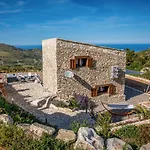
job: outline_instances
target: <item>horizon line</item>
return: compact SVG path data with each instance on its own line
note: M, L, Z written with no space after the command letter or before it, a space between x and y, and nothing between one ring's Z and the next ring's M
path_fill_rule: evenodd
M150 43L86 43L88 44L95 44L93 45L100 44L121 44L119 45L126 44L138 44L136 45L145 44L150 44ZM42 47L42 44L19 44L21 45L15 44L9 44L7 45L20 46L35 46L39 45L40 46L41 45ZM87 42L83 42L85 43ZM3 44L5 44L4 42Z

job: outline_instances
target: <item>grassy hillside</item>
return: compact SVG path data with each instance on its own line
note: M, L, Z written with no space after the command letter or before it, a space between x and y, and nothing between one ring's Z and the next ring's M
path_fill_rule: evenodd
M127 49L126 48L127 56L127 67L128 69L140 71L142 69L146 67L150 67L150 49L144 51L138 52L134 52L133 50Z
M42 66L42 51L37 49L27 50L20 49L10 45L2 44L0 42L0 70L3 71L8 71L12 72L17 71L24 71L33 70L33 71L37 70L41 70Z
M126 66L127 64L127 69L135 70L139 71L144 68L149 68L149 70L150 70L150 49L144 51L138 52L134 52L133 50L127 49L126 48L127 55L127 59ZM142 75L138 75L145 78L150 79L150 71L149 71L147 71L147 72Z

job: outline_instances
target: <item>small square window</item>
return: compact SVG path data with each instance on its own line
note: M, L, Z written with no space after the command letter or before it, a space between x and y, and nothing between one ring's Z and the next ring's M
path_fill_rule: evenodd
M96 85L94 89L93 87L91 90L91 95L92 97L99 96L103 94L109 93L107 94L112 95L116 93L116 87L114 85L110 84L105 84L107 85Z
M76 59L76 67L83 67L87 65L87 58L79 58L81 59Z
M99 95L103 93L108 93L109 86L102 86L97 88L99 89L97 90L98 94Z
M91 57L87 56L75 56L75 58L74 59L70 59L70 68L73 69L81 67L86 67L86 66L90 68L91 68L93 63L93 59Z

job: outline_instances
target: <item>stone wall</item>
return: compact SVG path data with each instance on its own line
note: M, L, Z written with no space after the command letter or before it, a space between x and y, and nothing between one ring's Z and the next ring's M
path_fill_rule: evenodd
M42 45L43 61L43 82L44 88L48 89L50 91L54 94L56 94L57 90L57 71L56 54L56 39L47 39L49 40L44 40L42 41Z
M116 86L116 94L112 96L105 94L96 97L92 97L93 100L97 101L101 100L106 102L117 102L125 100L124 92L125 82L125 74L126 54L125 52L114 49L103 47L96 46L88 44L69 41L64 40L60 39L51 39L49 40L45 40L42 42L43 50L43 78L44 86L54 93L58 95L62 99L68 99L74 93L85 95L91 97L91 88L95 86L95 85L112 84ZM92 68L85 67L74 69L75 70L70 69L70 59L74 58L74 56L89 56L93 58L93 64ZM121 70L121 73L118 79L114 81L110 80L111 66L118 65ZM68 70L73 71L76 77L70 78L65 77L63 73Z
M116 86L116 94L112 96L108 97L110 95L106 94L96 97L91 98L96 101L100 100L110 102L115 102L124 101L125 99L124 93L125 81L125 70L126 58L126 54L125 52L109 48L106 48L92 45L81 43L57 39L56 49L58 50L56 51L57 57L57 82L58 89L57 93L61 98L66 99L71 95L74 93L85 95L91 97L91 88L97 85L109 84L111 83ZM75 70L70 69L70 59L74 58L74 56L89 56L93 58L93 67L91 68L85 67L74 69ZM118 79L114 81L113 82L111 78L110 80L111 66L118 65L121 70L121 73ZM64 76L64 71L69 70L74 72L76 76L76 77L72 78L68 78Z

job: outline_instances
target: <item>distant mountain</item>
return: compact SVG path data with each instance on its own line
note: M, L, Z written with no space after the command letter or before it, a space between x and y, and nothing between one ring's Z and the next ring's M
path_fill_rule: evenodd
M25 50L18 48L17 48L13 46L1 43L0 44L0 71L6 71L4 70L10 71L14 71L21 70L19 71L36 70L41 70L42 66L42 51L38 49Z

